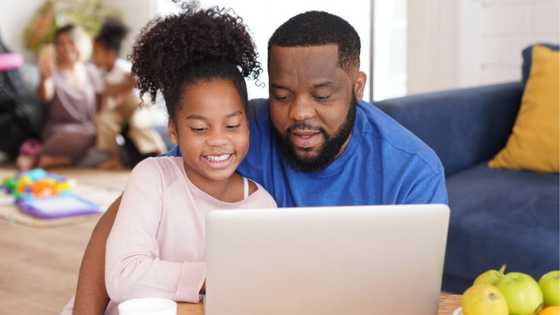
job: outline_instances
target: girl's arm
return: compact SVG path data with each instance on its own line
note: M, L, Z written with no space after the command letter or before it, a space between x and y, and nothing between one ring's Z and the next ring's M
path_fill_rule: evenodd
M128 182L116 219L107 242L105 276L107 291L111 300L118 302L133 298L144 297L159 297L188 302L199 302L199 294L206 277L206 263L199 261L187 261L181 262L161 260L159 256L159 245L156 237L159 229L162 210L163 181L162 173L156 159L147 159L139 164L133 171Z

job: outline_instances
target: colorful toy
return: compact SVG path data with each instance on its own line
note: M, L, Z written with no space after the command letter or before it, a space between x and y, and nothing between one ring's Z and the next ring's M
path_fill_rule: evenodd
M19 173L14 176L4 178L1 183L0 188L15 199L15 204L21 211L34 216L47 219L64 217L68 216L89 214L102 212L101 209L96 205L73 194L72 189L75 185L75 181L69 180L61 176L55 174L49 173L42 169L35 169L25 172Z
M34 169L29 171L16 174L15 176L3 178L2 186L6 192L12 195L16 200L16 201L57 196L70 194L75 182L54 174L49 173L42 169Z

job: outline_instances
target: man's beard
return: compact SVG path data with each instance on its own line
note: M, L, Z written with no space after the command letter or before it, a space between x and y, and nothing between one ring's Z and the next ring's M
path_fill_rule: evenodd
M311 158L299 158L294 149L294 145L289 137L293 129L317 129L308 125L304 122L294 124L287 129L286 135L282 137L276 130L276 132L281 148L284 157L292 167L303 172L317 172L324 169L335 160L341 149L350 135L355 121L356 113L357 101L353 92L351 103L345 121L338 131L333 137L329 136L323 128L318 129L325 139L325 141L320 150L318 156Z

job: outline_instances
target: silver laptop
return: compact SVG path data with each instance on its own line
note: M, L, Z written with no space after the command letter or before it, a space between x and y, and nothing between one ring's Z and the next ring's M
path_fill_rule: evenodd
M301 208L288 208L269 210L214 211L208 214L206 224L208 274L205 307L205 315L359 315L368 314L391 315L437 315L449 218L449 208L445 205L419 205Z

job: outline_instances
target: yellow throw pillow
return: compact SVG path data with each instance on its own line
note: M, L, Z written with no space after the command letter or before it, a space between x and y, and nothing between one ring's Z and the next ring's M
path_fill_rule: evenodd
M522 99L522 103L512 132L506 145L488 165L492 168L503 168L515 170L526 170L551 173L560 171L560 52L552 50L543 46L535 46L532 50L532 63L530 73Z

